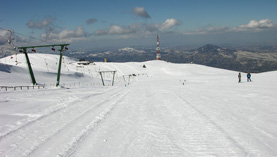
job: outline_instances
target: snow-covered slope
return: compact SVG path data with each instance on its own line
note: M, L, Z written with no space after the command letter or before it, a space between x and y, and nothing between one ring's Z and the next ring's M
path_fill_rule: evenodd
M277 75L277 71L258 74L252 74L252 82L246 82L246 74L242 73L242 83L238 83L237 76L238 72L231 71L192 64L175 64L162 61L151 61L140 63L102 63L98 62L94 65L81 67L72 59L65 57L62 69L61 83L72 84L77 82L94 84L90 86L66 86L66 88L56 88L48 87L38 90L0 90L0 156L150 156L277 156L277 112L276 99L277 83L273 81ZM24 56L18 56L19 64L15 65L11 58L1 59L0 77L1 85L13 85L31 84ZM58 56L46 54L29 54L37 81L42 84L48 84L55 83ZM115 86L101 86L98 71L116 70ZM111 80L112 75L107 73L105 77L107 82ZM143 64L148 68L142 68Z
M17 65L16 62L16 56L8 57L0 59L0 74L2 75L0 85L1 86L31 85L32 84L27 65L25 56L22 53L17 56ZM83 65L78 65L76 60L64 56L62 61L61 74L61 84L69 84L75 82L99 82L100 80L99 71L104 70L103 68L93 64L85 66ZM35 78L38 84L44 84L48 85L56 83L57 75L59 60L59 55L45 54L29 54L29 58L31 63L32 68L34 72Z

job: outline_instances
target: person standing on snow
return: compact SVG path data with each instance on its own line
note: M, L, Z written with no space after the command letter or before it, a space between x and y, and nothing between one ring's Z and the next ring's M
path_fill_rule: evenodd
M247 82L249 82L250 81L251 83L251 74L249 73L247 73Z
M239 73L238 76L239 81L238 81L240 84L241 80L241 73Z

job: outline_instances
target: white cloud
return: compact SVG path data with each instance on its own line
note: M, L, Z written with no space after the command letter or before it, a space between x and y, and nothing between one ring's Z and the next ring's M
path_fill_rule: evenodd
M180 24L176 19L172 18L171 19L167 19L164 23L161 23L163 24L159 26L160 28L158 29L163 30L170 29L175 26Z
M274 22L268 19L264 19L259 21L255 20L251 20L248 24L242 25L235 27L222 26L220 27L213 27L198 29L194 31L190 32L185 32L184 34L188 35L199 34L213 34L220 33L231 32L248 31L260 31L268 29L277 28L277 25L273 23Z
M213 27L198 29L194 31L190 32L185 32L184 34L188 35L199 34L214 34L219 33L228 32L232 29L231 28L227 26L223 26L221 27Z
M3 45L8 44L8 41L10 37L10 32L6 30L0 30L0 45ZM12 43L14 44L16 42L26 42L27 40L27 39L21 36L16 35L13 31L14 30L10 30L13 32L12 35Z
M264 29L272 28L276 27L276 24L272 23L274 22L268 19L264 19L259 21L255 20L251 20L248 24L239 26L240 27L238 27L234 29L238 31L251 30L256 31L260 31Z
M57 19L50 17L46 17L48 18L45 18L41 21L36 22L32 20L28 21L26 24L28 28L35 29L41 29L46 28L48 30L53 30L53 24L54 20L55 20Z
M4 44L8 43L9 34L11 34L7 31L5 30L1 30L0 28L0 45L4 45Z
M109 34L123 34L130 33L133 31L129 28L131 27L126 27L115 25L114 25L110 27Z
M159 32L165 32L180 24L180 22L175 19L171 18L173 19L168 19L164 22L159 24L151 24L135 23L129 26L125 26L113 25L109 27L111 28L104 30L99 30L94 33L94 34L98 36L107 35L122 35L121 39L122 38L126 38L133 37L130 35L135 35L149 34Z
M47 18L42 21L37 23L37 27L40 29L41 29L54 23L51 22L54 22L52 21L56 19L53 18Z
M53 32L41 34L41 39L45 41L53 40L54 41L66 42L70 42L78 40L82 40L86 39L89 35L83 28L84 27L80 26L74 31L75 30L67 30L65 29L58 33L55 33Z
M136 16L146 18L151 18L151 17L143 7L135 7L133 10L133 12Z
M27 22L27 24L26 24L28 28L33 28L31 29L36 28L36 24L33 20L29 20L31 21Z
M111 27L107 30L99 30L95 32L95 35L101 36L102 35L120 35L129 34L136 33L140 28L139 29L138 24L133 24L127 27L125 26L114 25L110 26Z
M87 20L86 23L87 24L89 25L90 24L96 23L98 20L94 18L91 18Z
M1 30L0 28L0 36L3 36L8 37L10 33L8 32L10 31L5 30Z

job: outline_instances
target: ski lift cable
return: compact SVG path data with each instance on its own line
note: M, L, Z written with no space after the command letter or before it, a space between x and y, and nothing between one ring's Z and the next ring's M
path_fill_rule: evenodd
M4 30L9 32L10 34L8 41L10 48L10 56L11 54L11 44L16 52L16 49L18 49L18 46L15 46L14 42L13 41L13 37L12 39L13 34L17 34L23 36L33 39L40 41L42 44L42 42L52 44L52 43L45 41L42 40L35 37L30 36L23 34L19 33L9 29L5 29L0 27L1 30ZM66 52L68 49L66 44L64 48ZM16 64L17 62L17 55L15 51L16 59ZM33 47L32 52L36 52L36 51ZM54 45L52 48L53 51L55 51Z
M13 31L9 29L6 30L10 33L10 35L8 40L10 51L11 60L13 58L12 55L11 45L13 45L14 51L15 49L15 53L16 61L15 59L16 66L18 62L17 61L17 56L16 47L14 45L12 35L13 37Z
M40 42L40 43L44 43L53 44L53 43L40 39L32 36L27 35L13 31L14 34L16 34L27 37L31 39L33 39ZM52 23L53 26L59 30L64 30L65 28L58 25L59 24ZM8 30L9 29L1 28L0 26L0 29L4 30ZM15 47L14 44L13 46Z
M53 44L47 41L45 41L41 39L31 36L16 32L12 30L13 33L21 36L28 37L28 38L36 40L36 41L40 41L40 43L44 43ZM1 31L2 30L8 31L10 29L5 29L0 27ZM16 47L13 42L11 42L14 47L14 49L17 49L17 45Z
M10 55L12 59L11 45L12 41L12 30L6 29L6 31L8 31L10 33L8 41L10 51Z

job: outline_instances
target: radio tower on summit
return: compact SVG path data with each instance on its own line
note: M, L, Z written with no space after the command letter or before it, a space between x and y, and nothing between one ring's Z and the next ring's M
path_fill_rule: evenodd
M159 41L159 37L157 34L157 46L156 51L157 55L156 56L156 60L161 60L160 49L159 44L160 46Z

